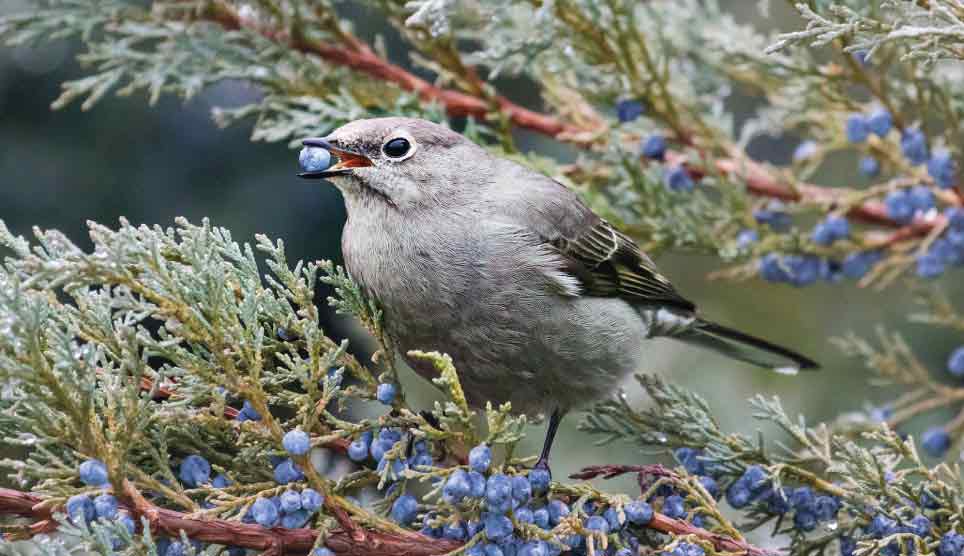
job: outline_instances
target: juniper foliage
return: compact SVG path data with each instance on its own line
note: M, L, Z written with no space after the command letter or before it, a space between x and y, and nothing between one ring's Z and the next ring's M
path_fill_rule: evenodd
M834 341L903 393L892 403L816 424L788 415L777 398L750 399L755 417L782 430L784 441L727 432L717 424L711 403L651 376L637 377L653 403L640 409L619 395L588 412L581 426L607 442L628 441L674 453L679 466L670 471L641 467L640 496L612 495L575 481L544 482L525 466L534 459L515 450L528 422L505 406L470 409L451 361L444 353L410 353L434 364L443 398L427 415L410 409L402 392L382 400L392 407L378 418L355 420L346 410L351 401L376 399L377 385L398 382L380 308L331 263L289 263L282 243L259 237L254 245L237 242L226 229L181 220L172 228L90 224L93 249L87 253L55 230L38 230L31 242L0 227L6 258L0 270L0 432L24 455L0 462L33 504L14 512L15 491L0 491L0 513L23 516L4 520L4 540L23 540L43 554L237 554L231 544L277 552L270 539L289 538L320 555L360 548L366 534L406 544L411 553L522 554L668 552L676 555L766 552L746 544L745 533L765 526L793 554L959 554L964 546L960 468L920 457L919 448L939 459L960 442L964 412L917 440L895 432L906 422L944 407L961 411L964 389L940 379L941 369L928 369L899 333L880 330L872 340L855 333ZM110 94L190 97L220 81L243 81L262 91L256 103L212 112L220 125L253 125L252 140L292 142L361 117L408 114L443 122L466 115L465 133L480 144L532 166L578 190L591 205L654 252L671 248L715 255L726 265L715 276L807 285L823 279L884 289L903 277L913 282L924 309L914 321L964 331L964 318L930 279L964 264L964 212L958 178L964 104L964 9L954 0L859 2L812 1L795 5L805 28L767 36L710 0L376 1L369 6L397 29L415 53L411 60L432 82L388 62L382 43L360 41L334 2L290 0L41 0L0 20L0 39L9 46L79 38L86 76L65 84L53 108L100 103ZM334 286L333 308L359 318L384 350L372 365L359 361L322 331L314 298L319 282ZM751 140L782 133L806 137L789 166L754 160L745 153ZM515 150L513 130L527 128L578 148L573 164ZM499 95L494 79L518 74L539 85L548 113L531 113ZM841 153L862 157L866 183L809 183L827 157ZM739 87L767 101L739 127L725 101ZM358 461L357 469L335 481L324 473L324 459L332 453ZM481 472L463 464L466 449L479 443L497 450ZM296 427L309 435L312 452L288 455L281 439ZM103 465L109 482L92 484L85 465ZM950 355L947 371L964 376L964 352ZM245 533L216 538L206 523Z

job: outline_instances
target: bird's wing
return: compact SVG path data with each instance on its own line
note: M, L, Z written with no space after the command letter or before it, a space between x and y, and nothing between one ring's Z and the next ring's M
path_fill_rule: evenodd
M517 166L506 170L510 179L497 186L502 190L489 198L498 199L497 214L505 216L532 232L561 256L565 266L560 270L578 279L582 287L582 295L605 297L619 297L635 304L666 305L689 311L695 310L695 305L680 295L647 255L643 253L633 240L620 232L585 205L575 193L556 181L541 174Z
M617 230L605 220L597 217L595 221L580 229L570 230L568 234L560 234L548 242L567 260L567 270L580 280L584 289L584 295L603 297L618 297L640 304L668 305L688 311L695 311L695 305L680 295L665 276L660 273L651 259L642 252L632 239Z

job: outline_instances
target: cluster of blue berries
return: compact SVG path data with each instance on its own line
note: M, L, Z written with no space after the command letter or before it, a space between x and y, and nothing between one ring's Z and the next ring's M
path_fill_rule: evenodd
M912 535L926 541L934 538L933 524L927 516L919 513L908 519L899 521L882 514L875 515L871 520L859 533L871 539L879 540L892 535L899 534ZM941 536L937 546L936 555L941 556L959 556L964 549L964 535L951 531ZM879 551L884 556L897 556L903 553L912 554L916 553L916 547L912 539L905 539L903 548L898 541L891 541ZM851 536L845 536L840 539L841 556L853 556L857 543L855 538ZM936 509L933 507L927 508L926 499L923 504L924 509Z
M955 267L964 265L964 209L957 207L950 207L945 210L944 214L947 220L947 227L943 234L932 242L927 251L917 257L917 274L923 278L934 278L941 275L949 267Z
M64 510L66 514L74 524L90 524L98 520L118 523L124 526L130 534L134 534L136 527L133 517L125 510L121 509L117 498L111 494L106 492L93 497L88 494L80 494L72 496L67 500ZM106 488L110 486L107 469L104 463L95 459L83 461L78 467L78 472L81 482L90 487ZM115 537L112 541L115 551L123 547L123 540Z
M442 508L424 512L419 520L419 500L410 494L403 494L394 501L390 514L392 519L405 526L421 526L420 532L430 537L465 542L478 536L482 539L465 551L470 556L557 556L561 551L560 547L525 535L518 526L530 524L546 531L556 527L574 511L564 500L547 498L550 480L549 471L539 468L530 470L527 475L509 475L499 472L492 464L492 453L489 446L483 444L473 448L469 454L467 468L457 468L447 476L441 486ZM647 525L653 518L653 508L644 501L635 501L624 506L621 513L615 508L603 508L589 502L583 509L582 527L596 534L606 535L616 542L609 545L624 547L605 553L620 556L635 554L640 541L632 532L633 527ZM562 539L574 554L585 554L587 549L585 536L573 534ZM454 507L450 516L440 514L446 506ZM470 508L480 508L482 512L473 518Z
M672 166L668 166L663 169L663 183L668 189L678 192L691 192L695 187L695 182L684 164L677 164ZM647 159L659 162L664 162L667 149L667 143L664 136L658 133L649 136L642 140L639 147L640 155Z
M378 473L383 473L389 465L389 459L385 458L385 454L394 448L396 444L403 440L402 432L394 428L381 428L375 436L371 431L366 431L349 444L347 454L352 461L363 462L371 458L376 462ZM428 443L423 440L418 440L413 443L410 457L391 460L391 467L388 471L387 476L390 482L400 479L406 469L416 469L433 466L433 460Z
M299 528L305 526L311 518L323 505L325 500L323 496L311 488L304 488L300 492L295 490L287 490L280 495L269 498L259 498L253 503L242 520L249 523L256 523L265 527Z
M850 253L841 261L825 258L810 254L787 254L769 253L762 257L758 267L761 278L772 283L786 283L801 287L813 284L820 280L836 282L844 278L861 279L882 257L882 253L875 250ZM818 245L830 245L837 241L849 238L850 234L849 222L842 216L831 215L816 225L811 233L811 240ZM762 226L766 226L777 232L787 231L792 223L791 217L784 209L784 205L778 201L772 201L763 208L755 210L753 214L756 221ZM737 237L737 247L744 250L757 241L760 236L754 229L741 230Z
M755 511L773 516L785 516L792 511L794 528L799 531L806 532L813 531L819 523L835 521L841 508L840 500L833 496L816 494L809 486L775 488L765 470L759 466L754 465L746 468L742 475L730 483L725 490L724 496L728 504L735 509L751 508ZM720 490L716 481L721 478L712 464L708 464L700 452L689 448L680 448L675 453L676 458L692 475L697 475L705 490L715 498L719 496ZM686 515L683 505L684 499L676 494L666 498L663 503L663 513L672 517L682 517Z

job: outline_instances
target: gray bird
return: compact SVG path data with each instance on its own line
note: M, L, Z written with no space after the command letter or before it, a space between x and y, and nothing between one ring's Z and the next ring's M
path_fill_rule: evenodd
M332 167L299 174L305 178L330 180L344 195L348 216L342 239L343 259L352 279L384 309L385 326L403 353L414 349L442 351L452 357L471 405L509 401L517 412L551 415L539 466L546 469L556 427L567 411L605 396L645 360L647 338L669 337L714 350L735 359L783 372L815 368L817 363L795 352L702 318L692 302L681 296L633 241L594 213L572 191L548 177L512 161L496 157L454 131L426 120L393 117L352 121L323 138L304 139L305 148L321 147L339 159ZM415 360L407 361L421 376L434 376L434 370Z

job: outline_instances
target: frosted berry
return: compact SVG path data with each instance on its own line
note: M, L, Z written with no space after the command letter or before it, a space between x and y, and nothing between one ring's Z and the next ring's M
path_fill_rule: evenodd
M667 147L665 139L662 135L655 134L646 138L641 145L641 154L647 159L663 161Z
M934 152L927 164L928 173L939 187L946 189L954 186L954 176L956 172L956 166L951 156L950 152L945 149L941 149Z
M105 494L98 495L93 501L96 517L99 518L111 520L118 516L118 502L117 498L110 494Z
M629 122L638 119L644 112L644 106L642 102L634 99L624 99L617 102L616 107L617 117L620 122L623 123Z
M858 169L861 175L872 178L880 174L880 163L876 158L869 156L863 156L858 163Z
M331 155L329 151L323 148L314 146L304 146L299 153L299 164L304 172L319 172L328 168L331 164Z
M310 448L310 439L308 434L299 429L295 429L286 433L283 438L283 446L289 454L298 456L306 454Z
M570 514L570 509L568 505L560 500L553 500L549 502L548 507L550 521L553 526L557 525L561 520ZM627 505L626 513L627 511L627 518L629 518L629 510Z
M296 511L302 509L301 498L301 494L295 491L289 490L280 495L280 503L282 512L287 513L291 513Z
M383 383L378 385L376 395L377 400L383 404L387 405L391 405L394 401L397 394L397 386L392 383Z
M476 471L472 471L468 473L468 479L470 487L468 496L472 498L481 498L485 496L486 482L486 478L480 473Z
M678 495L673 495L666 498L663 503L662 512L669 517L680 519L684 518L686 516L686 512L683 498Z
M870 132L882 138L886 136L893 126L893 122L891 114L886 109L878 109L871 113L867 118L867 126Z
M919 185L910 189L909 194L911 198L911 201L916 211L925 212L935 207L935 197L932 191L927 186Z
M949 373L958 378L964 377L964 345L954 350L948 358L947 368Z
M528 502L532 493L532 488L527 478L522 476L515 476L511 478L512 488L512 499L520 504Z
M913 219L915 212L915 208L913 200L907 190L895 190L887 194L884 200L885 207L888 217L901 224L909 223Z
M480 444L470 450L468 458L468 462L471 469L480 473L485 473L491 465L491 450L486 444Z
M65 511L74 523L79 523L80 521L89 522L93 520L96 516L96 510L93 502L90 497L85 494L78 494L69 498L65 506Z
M949 532L942 537L938 546L937 551L937 556L959 556L964 550L964 535L954 532Z
M304 475L299 466L290 459L285 459L274 468L274 478L277 483L282 484L287 484L293 482L299 481L304 479Z
M867 120L863 114L853 114L847 117L845 125L845 130L848 141L855 143L862 143L868 138L870 131Z
M696 185L683 165L678 165L667 169L664 173L664 183L670 190L678 192L691 192Z
M410 524L416 517L418 507L418 503L415 497L411 495L405 494L396 499L392 506L391 513L391 518L398 523L404 525Z
M931 428L924 432L921 438L921 445L924 451L929 455L936 458L943 457L950 447L951 442L949 434L941 426Z
M928 151L926 138L922 132L918 129L908 129L903 132L900 142L902 152L904 156L911 164L916 165L924 164L928 159Z
M587 530L598 532L605 534L609 533L609 525L604 517L596 515L594 516L590 516L586 521L585 526Z
M81 481L88 486L102 486L108 484L108 473L105 464L99 460L93 459L89 459L80 464L78 470Z
M463 469L457 469L449 476L443 488L443 495L451 502L459 502L470 493L471 489L467 474Z
M497 541L510 535L513 531L513 525L510 519L503 515L489 514L483 519L484 533L487 539Z
M266 527L273 527L277 522L279 518L279 514L278 509L271 500L264 498L258 498L252 505L250 509L251 514L257 524Z
M641 501L633 501L624 507L626 518L630 523L637 525L646 525L653 519L653 512L652 508L648 503Z
M182 483L189 488L195 488L200 486L209 482L210 478L211 468L207 460L201 456L197 455L190 455L181 462L179 469L179 478Z
M301 508L311 513L318 511L324 504L325 499L322 495L313 489L309 488L304 488L300 495Z
M537 468L530 471L528 479L533 491L537 493L540 493L548 490L550 481L550 474L547 469Z

